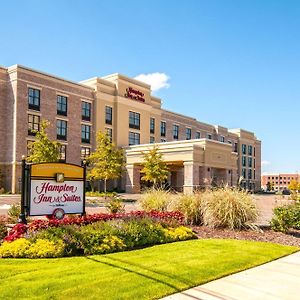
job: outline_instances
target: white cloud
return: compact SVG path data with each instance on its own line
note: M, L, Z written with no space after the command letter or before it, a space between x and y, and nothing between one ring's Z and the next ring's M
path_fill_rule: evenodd
M268 161L264 160L262 161L261 162L262 167L263 166L269 165L272 164Z
M141 81L150 85L152 91L157 91L163 88L169 88L170 86L171 85L167 82L170 78L169 76L164 73L154 72L156 73L142 74L141 74L135 77L135 79Z

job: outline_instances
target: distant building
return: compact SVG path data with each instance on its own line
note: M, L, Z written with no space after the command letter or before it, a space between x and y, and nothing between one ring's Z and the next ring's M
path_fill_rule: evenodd
M273 174L265 174L261 176L261 178L262 188L266 190L268 182L273 183L273 187L275 191L280 191L284 189L288 189L288 187L293 179L299 182L300 182L300 174L294 173L275 173Z

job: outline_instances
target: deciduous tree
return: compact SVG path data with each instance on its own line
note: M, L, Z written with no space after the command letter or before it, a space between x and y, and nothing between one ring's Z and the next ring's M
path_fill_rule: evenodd
M61 146L59 142L53 141L50 140L46 132L46 129L50 126L50 122L46 120L43 120L40 125L40 130L38 131L34 131L36 134L36 140L29 145L29 154L30 154L27 158L28 163L29 162L35 163L50 162L58 162L59 160L60 155L59 150L60 146Z
M154 187L155 187L163 182L168 178L168 174L169 170L165 161L164 161L161 153L159 153L158 147L154 146L152 149L147 152L143 152L144 160L143 167L141 171L143 175L141 179L153 183Z
M111 179L116 179L120 177L122 173L122 169L124 165L124 159L123 150L116 147L110 140L109 136L101 132L97 132L97 138L96 149L87 159L91 167L88 171L87 175L87 179L92 181L99 180L104 180L104 191L106 194L107 186L107 181Z

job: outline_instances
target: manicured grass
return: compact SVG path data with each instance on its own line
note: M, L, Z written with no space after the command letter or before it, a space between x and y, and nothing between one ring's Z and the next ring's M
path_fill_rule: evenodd
M264 263L299 250L298 248L268 243L232 240L192 240L190 241L161 245L134 251L86 257L78 257L55 259L0 259L0 299L146 299L156 299L212 280L236 272Z

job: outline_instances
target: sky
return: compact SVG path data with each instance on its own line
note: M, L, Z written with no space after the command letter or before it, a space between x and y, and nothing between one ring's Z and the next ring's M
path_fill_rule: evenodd
M74 81L78 81L97 76L101 77L113 73L119 73L145 81L151 84L154 95L162 99L163 108L199 119L199 121L231 128L242 128L255 133L262 142L262 172L300 172L300 118L300 1L284 0L205 0L142 0L86 1L72 0L25 0L0 0L0 65L5 66L20 64Z

